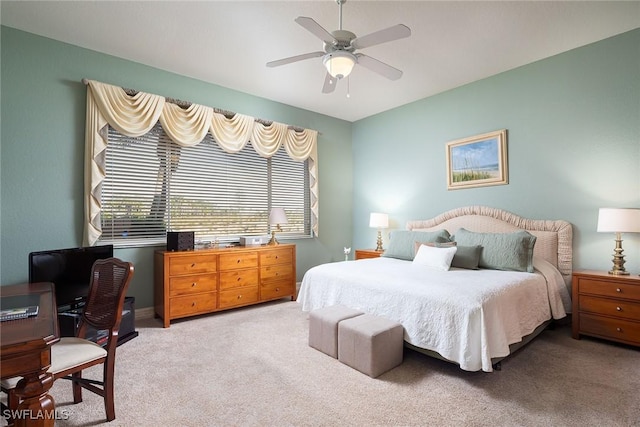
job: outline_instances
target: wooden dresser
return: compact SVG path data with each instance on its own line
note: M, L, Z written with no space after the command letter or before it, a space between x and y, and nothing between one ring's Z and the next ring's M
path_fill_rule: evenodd
M163 327L169 327L171 320L233 308L286 297L294 299L296 288L296 261L295 244L282 244L275 246L253 246L210 249L198 249L191 251L172 252L168 251L156 251L154 257L154 303L156 315L163 319Z
M611 275L606 272L592 271L578 271L573 273L572 290L572 302L573 306L572 323L572 337L579 340L580 335L587 335L633 345L640 346L640 278L636 275Z
M381 256L384 252L382 251L377 251L374 249L356 249L355 254L355 260L371 258L377 258Z

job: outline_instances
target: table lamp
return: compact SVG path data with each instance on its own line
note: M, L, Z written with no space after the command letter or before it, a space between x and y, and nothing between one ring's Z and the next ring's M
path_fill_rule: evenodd
M369 227L378 229L377 236L377 245L375 250L380 252L384 251L382 243L381 228L388 228L388 214L380 213L370 213L370 222Z
M623 254L621 233L626 232L640 232L640 209L610 208L600 208L599 211L597 229L598 232L612 232L616 233L616 244L613 256L613 267L609 274L618 275L629 275L624 266L625 261Z
M279 243L276 239L275 235L276 231L281 232L282 230L280 226L282 224L287 224L288 220L284 208L279 207L275 207L271 209L269 216L269 223L272 227L271 228L271 238L267 245L278 245ZM273 227L275 224L275 228Z

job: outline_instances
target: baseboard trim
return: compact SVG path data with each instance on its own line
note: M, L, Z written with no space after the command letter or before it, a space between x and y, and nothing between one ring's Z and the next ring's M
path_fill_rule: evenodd
M154 307L146 307L144 308L140 308L135 310L135 315L136 320L146 319L153 318L154 316Z

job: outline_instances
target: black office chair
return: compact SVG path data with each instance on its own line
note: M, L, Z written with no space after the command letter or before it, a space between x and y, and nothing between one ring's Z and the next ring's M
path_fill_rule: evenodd
M115 358L119 327L121 322L125 296L134 271L133 264L114 258L97 260L92 267L90 288L78 329L76 337L63 337L51 347L51 366L48 371L53 374L54 381L61 378L72 380L74 403L82 402L82 387L103 397L104 401L107 421L115 420L114 389L114 378ZM1 388L7 395L7 407L12 410L17 410L20 401L15 392L15 388L21 376L0 381ZM98 364L104 364L103 377L101 381L82 378L82 370ZM86 339L88 327L107 332L107 338L104 347Z

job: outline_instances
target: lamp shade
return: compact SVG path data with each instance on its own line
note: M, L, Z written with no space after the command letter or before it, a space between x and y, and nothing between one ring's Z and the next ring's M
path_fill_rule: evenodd
M388 226L388 214L380 213L371 213L370 216L370 225L368 225L372 228L387 228Z
M350 74L357 60L353 54L345 51L334 51L336 52L327 53L323 58L323 62L327 70L332 77L340 79L345 77Z
M286 224L289 222L288 221L284 208L279 207L275 207L271 209L269 216L269 223L270 225L281 224Z
M598 232L614 232L618 233L629 232L640 232L640 209L622 208L600 208L599 211L597 229Z

